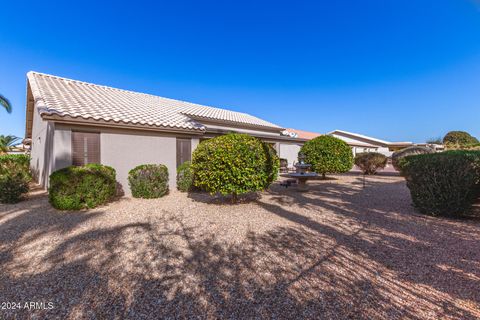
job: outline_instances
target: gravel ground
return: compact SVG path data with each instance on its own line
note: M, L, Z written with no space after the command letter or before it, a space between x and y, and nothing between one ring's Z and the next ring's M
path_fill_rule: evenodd
M412 209L409 195L403 180L389 172L367 179L365 188L359 174L350 174L323 181L313 181L309 192L302 193L273 184L270 190L236 205L230 205L201 193L185 194L174 191L163 199L145 200L125 198L95 210L75 212L59 212L50 207L44 192L32 192L28 200L15 205L0 205L0 304L0 318L67 319L245 318L402 319L471 319L480 318L480 219L452 220L420 216ZM38 302L34 305L25 307L26 302Z

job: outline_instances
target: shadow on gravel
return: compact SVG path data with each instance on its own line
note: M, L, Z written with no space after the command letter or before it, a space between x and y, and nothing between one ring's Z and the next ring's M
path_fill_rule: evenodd
M388 201L398 196L398 183L370 181L365 190L357 184L347 185L326 181L314 185L309 193L300 193L274 186L268 195L256 200L262 208L293 223L259 234L252 232L240 243L227 243L218 239L215 234L204 233L195 226L188 226L180 214L164 212L160 219L143 223L121 224L111 228L97 228L77 233L74 227L101 216L101 211L93 213L77 212L63 214L52 210L39 216L35 207L22 211L12 208L0 214L0 267L0 301L52 301L56 307L52 310L22 311L2 311L4 317L28 318L117 319L195 318L236 319L260 318L389 319L407 319L442 318L473 319L480 315L478 308L479 298L479 225L431 218L403 212L410 204L404 203L402 208L391 208ZM72 234L41 258L43 268L34 274L16 274L11 268L13 255L18 251L27 250L32 242L47 234L56 232ZM334 212L329 220L320 217L325 210ZM384 200L371 196L378 191L386 195ZM472 301L469 309L457 300ZM10 217L5 222L1 215Z

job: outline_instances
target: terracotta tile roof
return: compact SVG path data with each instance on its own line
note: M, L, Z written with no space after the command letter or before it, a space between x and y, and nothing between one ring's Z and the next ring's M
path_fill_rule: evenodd
M74 119L79 121L87 120L164 128L182 129L197 131L205 131L205 127L201 122L201 118L215 121L229 122L233 124L269 128L277 128L281 131L281 127L245 113L231 111L147 94L118 89L34 72L28 72L27 76L33 96L42 116L56 116Z
M313 139L317 137L323 135L319 133L305 131L301 130L293 129L294 128L289 128L285 130L287 131L296 133L298 138L305 139L309 139L307 140Z

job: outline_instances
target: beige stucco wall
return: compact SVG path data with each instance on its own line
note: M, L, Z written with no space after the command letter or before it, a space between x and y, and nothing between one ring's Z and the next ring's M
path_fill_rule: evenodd
M128 172L135 167L142 164L163 164L167 166L169 173L169 185L172 190L176 187L176 137L160 135L155 133L126 131L126 132L111 130L111 131L101 131L101 160L102 164L109 165L116 169L117 173L117 181L121 184L126 195L130 194L128 186Z
M298 162L298 153L301 149L301 145L299 144L280 142L278 146L279 150L277 150L279 157L282 158L287 159L289 167L290 166L292 166L294 162Z
M121 129L81 126L75 126L63 124L57 124L55 129L55 170L71 165L71 130L76 130L100 132L101 156L101 163L115 168L117 176L117 180L127 196L131 194L128 185L128 172L139 164L162 164L166 165L169 171L169 188L176 189L176 135L151 131L144 131ZM192 152L199 143L199 138L194 136L190 137L182 135L178 136L183 138L187 137L192 139Z
M115 168L117 175L117 180L127 196L131 194L128 185L128 172L138 165L151 163L156 164L165 164L169 171L169 185L172 190L176 188L176 138L190 138L192 145L192 152L196 149L200 140L200 136L150 131L145 131L125 129L118 129L105 127L85 126L57 123L55 125L55 135L52 134L54 145L52 167L56 170L63 168L72 164L71 151L71 133L72 129L85 131L100 132L101 156L101 163ZM297 161L298 151L300 150L301 144L290 143L286 142L279 142L278 147L280 157L288 159L290 165Z
M48 178L53 170L53 144L52 142L55 124L51 122L43 120L39 114L36 105L33 111L32 143L31 150L31 158L30 165L34 179L37 182L44 188L48 188Z

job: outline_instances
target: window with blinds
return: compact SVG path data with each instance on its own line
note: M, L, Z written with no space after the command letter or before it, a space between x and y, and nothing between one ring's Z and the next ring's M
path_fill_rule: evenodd
M88 132L72 131L72 139L71 143L72 147L72 164L78 166L79 166L91 163L100 163L100 133Z
M177 138L177 168L186 161L190 161L191 159L191 139L181 139Z

